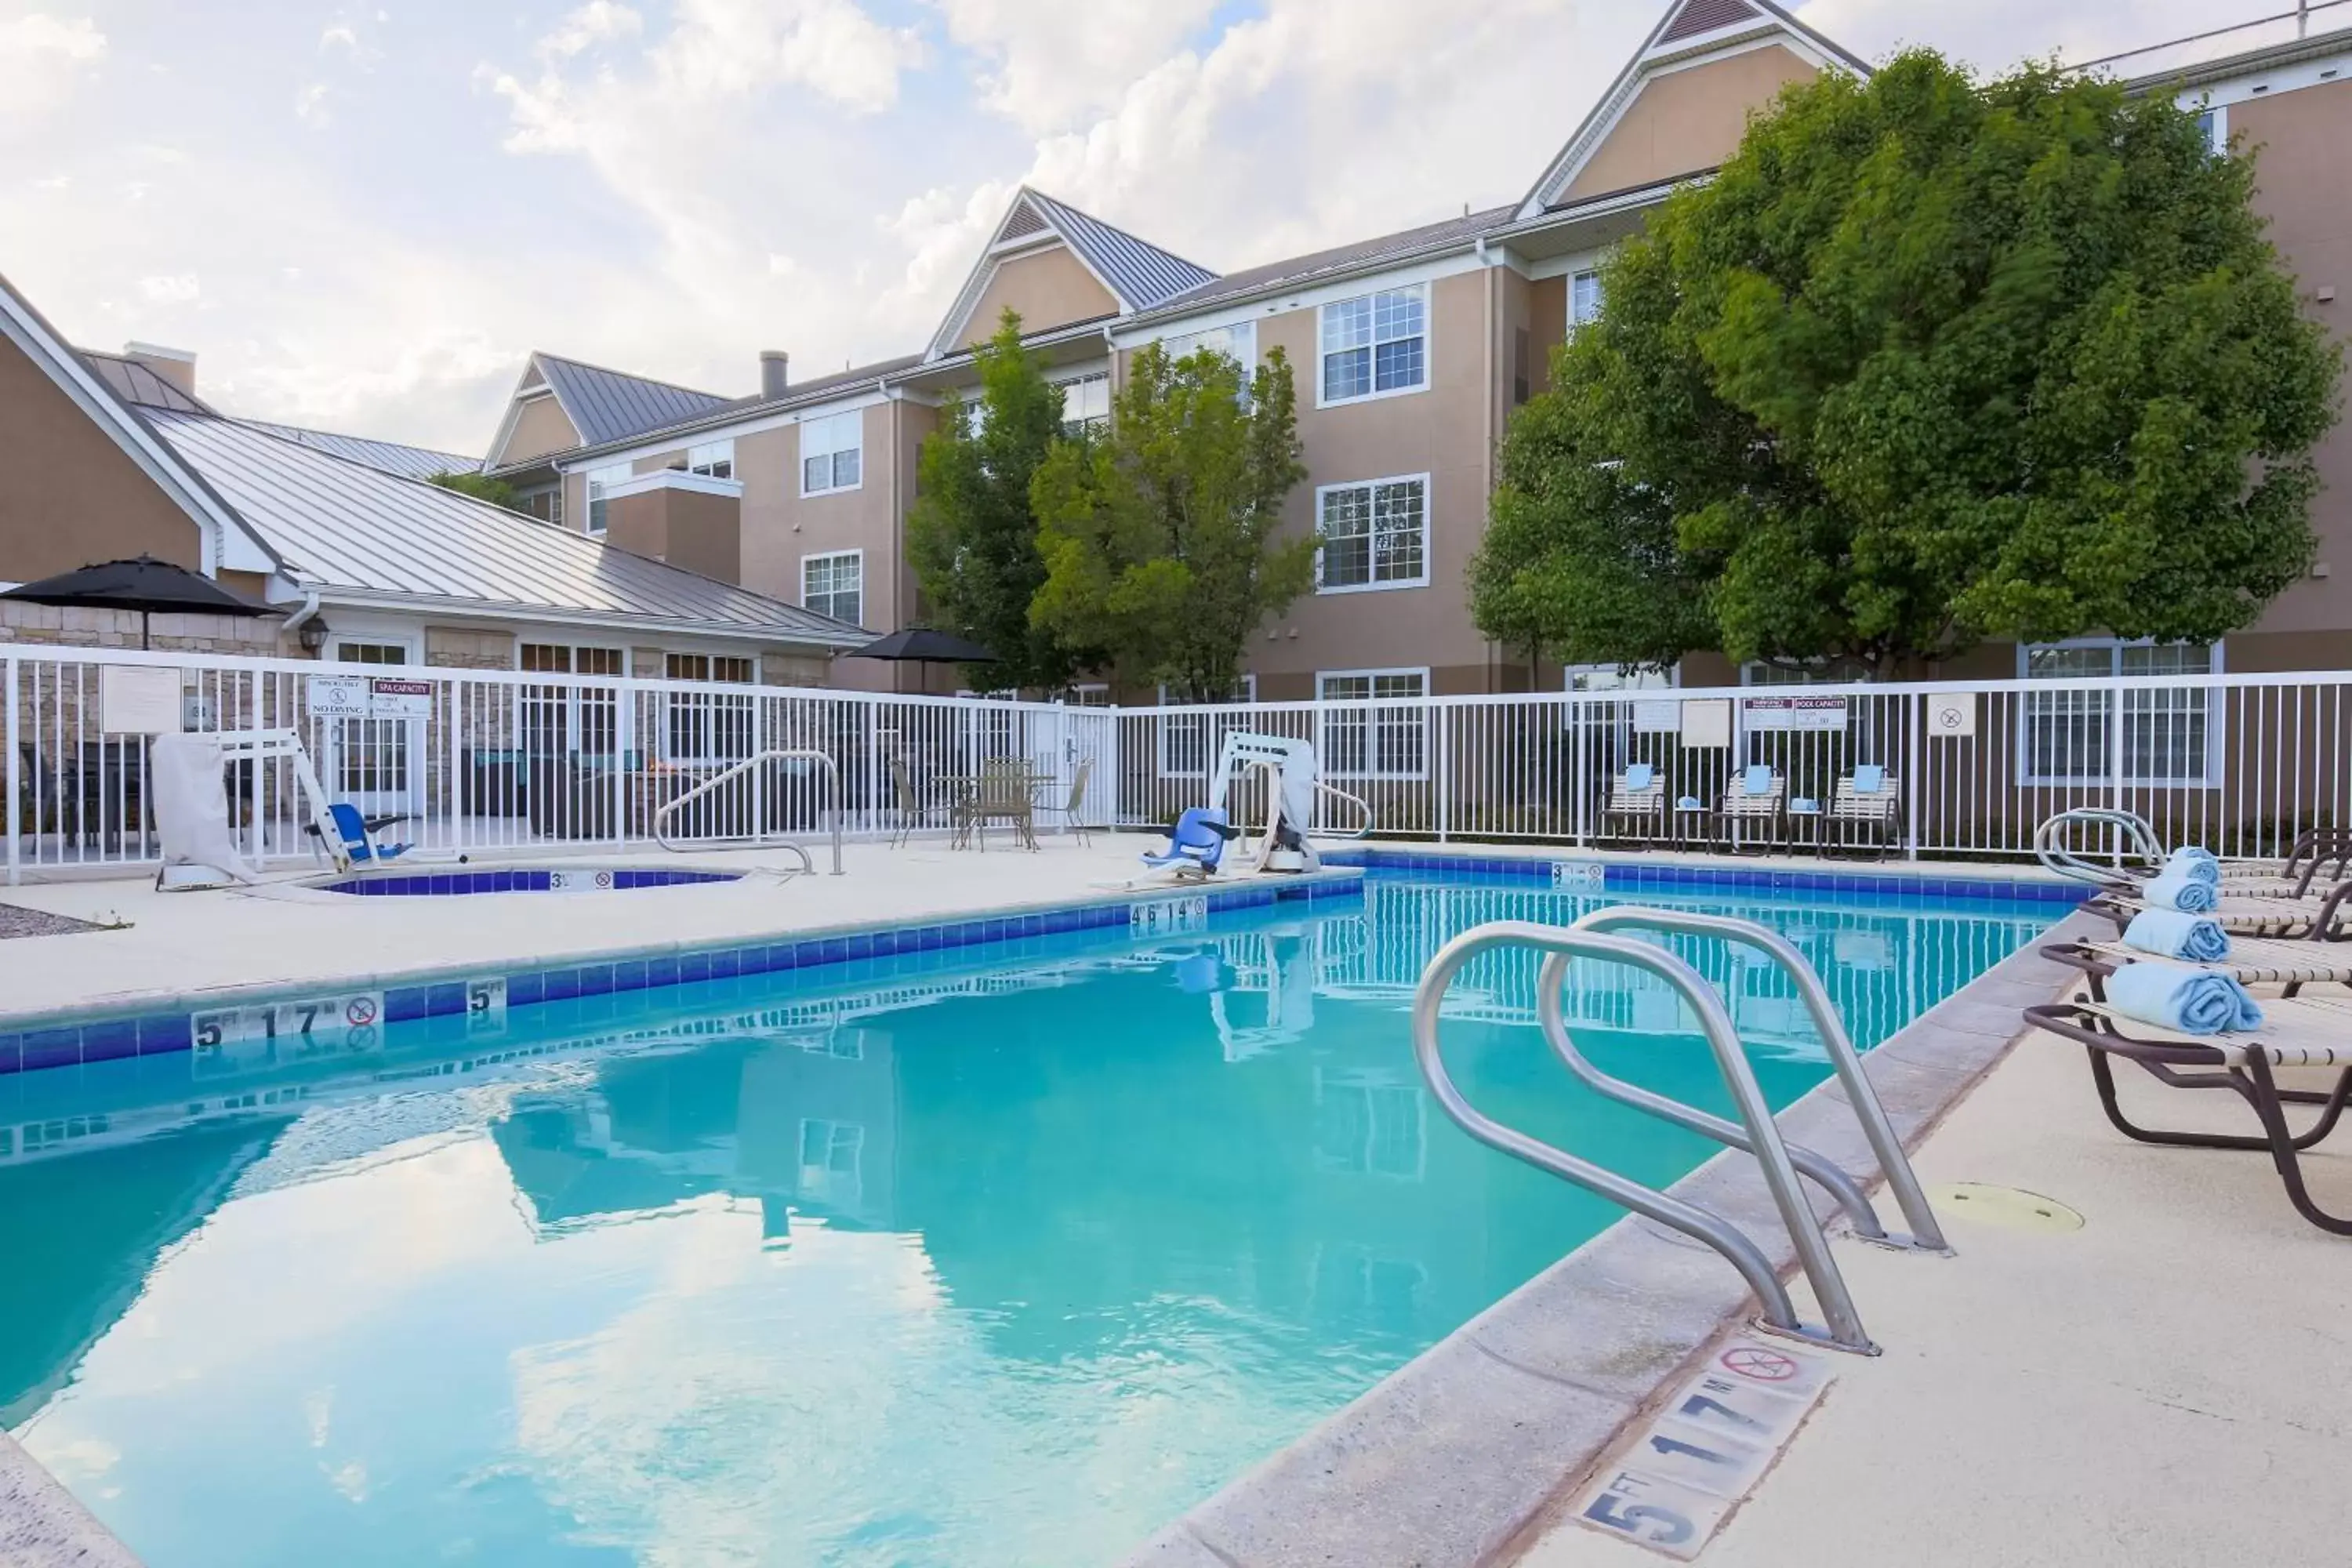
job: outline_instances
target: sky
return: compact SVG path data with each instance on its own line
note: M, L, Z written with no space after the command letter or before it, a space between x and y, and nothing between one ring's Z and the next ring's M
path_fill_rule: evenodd
M1024 181L1219 272L1435 220L1521 196L1665 9L1666 0L0 0L0 270L76 342L110 350L134 339L196 352L199 392L230 412L473 453L486 447L530 351L539 348L733 396L756 390L760 350L785 349L799 377L919 350ZM2282 10L2284 0L1811 0L1798 14L1866 60L1923 43L1990 71L2031 56L2082 60Z

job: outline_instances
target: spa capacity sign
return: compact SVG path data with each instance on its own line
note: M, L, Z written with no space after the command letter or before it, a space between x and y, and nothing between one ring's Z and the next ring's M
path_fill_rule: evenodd
M1751 698L1745 700L1745 725L1748 731L1842 731L1847 727L1848 701L1843 698L1793 696Z
M431 719L435 689L430 681L411 679L346 676L317 676L308 679L309 709L314 717L334 719Z

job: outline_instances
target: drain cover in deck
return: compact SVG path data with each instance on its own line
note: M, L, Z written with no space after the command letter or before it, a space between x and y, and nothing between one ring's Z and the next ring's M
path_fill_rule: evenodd
M2012 1230L2049 1232L2068 1232L2082 1229L2086 1222L2079 1212L2053 1199L2021 1189L1979 1184L1959 1183L1929 1186L1927 1193L1938 1214Z

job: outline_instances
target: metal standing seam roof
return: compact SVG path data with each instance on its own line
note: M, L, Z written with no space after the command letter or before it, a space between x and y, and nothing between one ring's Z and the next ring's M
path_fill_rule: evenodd
M652 560L438 487L394 475L222 418L150 409L152 425L281 556L289 575L310 586L394 597L432 598L650 621L843 647L866 641L868 634L850 624Z
M1140 310L1215 280L1218 275L1038 192L1024 188L1024 195L1132 310Z
M184 413L209 414L214 412L205 402L177 386L143 363L125 356L89 350L78 350L83 360L118 398L134 406L167 409Z
M642 431L680 423L738 401L541 353L534 355L540 370L578 430L583 447L598 445Z
M236 423L278 438L300 444L384 472L413 479L426 479L450 472L476 473L481 468L478 458L367 438L251 419L235 419Z
M1433 245L1469 239L1509 225L1518 209L1514 204L1227 274L1169 298L1162 304L1172 307L1202 305L1294 279L1303 281L1319 274L1346 268L1393 253L1404 253Z

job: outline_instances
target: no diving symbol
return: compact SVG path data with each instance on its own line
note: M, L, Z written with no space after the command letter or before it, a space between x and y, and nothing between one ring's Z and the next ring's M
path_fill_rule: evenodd
M373 998L362 996L351 999L344 1009L347 1024L355 1027L373 1023L377 1016L377 1006Z
M1785 1382L1796 1376L1801 1369L1799 1363L1791 1358L1766 1349L1744 1346L1729 1349L1718 1360L1725 1370L1743 1378L1764 1383Z

